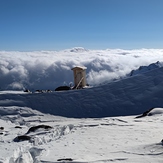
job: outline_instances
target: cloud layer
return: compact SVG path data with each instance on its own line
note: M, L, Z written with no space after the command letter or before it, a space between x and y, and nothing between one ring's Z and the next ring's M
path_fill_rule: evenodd
M87 67L87 83L92 86L111 81L120 78L124 77L133 70L139 68L139 66L145 66L158 61L163 62L163 49L149 49L127 50L118 49L96 50L87 50L83 48L74 48L61 51L42 51L24 52L10 51L8 52L4 51L0 51L0 90L13 89L29 89L33 91L37 89L49 89L53 90L57 87L63 85L68 85L73 82L73 74L71 69L75 66L83 66Z

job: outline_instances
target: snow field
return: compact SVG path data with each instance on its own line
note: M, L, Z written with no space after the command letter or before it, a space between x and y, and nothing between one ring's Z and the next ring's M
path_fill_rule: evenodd
M27 117L20 113L23 123L16 119L13 120L13 117L6 115L1 116L0 122L4 127L3 135L0 135L1 152L1 156L0 158L1 162L9 162L14 163L27 162L31 163L33 162L37 163L42 162L56 162L60 159L71 159L75 162L140 162L161 162L163 153L162 145L161 141L163 132L161 131L162 121L163 121L162 108L155 108L152 115L141 118L135 118L135 116L118 117L98 118L74 119L55 116L45 114L35 115L37 111L30 112ZM31 126L36 126L41 124L52 126L52 129L48 130L41 128L26 135L30 136L32 137L31 141L25 141L15 142L13 141L16 136L25 134ZM7 109L19 110L23 110L23 107L10 107ZM15 126L20 126L23 128L15 128ZM27 110L31 108L24 108ZM158 110L160 111L158 115Z

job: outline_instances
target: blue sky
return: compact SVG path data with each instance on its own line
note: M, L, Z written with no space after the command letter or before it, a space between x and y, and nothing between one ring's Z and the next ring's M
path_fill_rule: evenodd
M45 50L58 50L80 46L89 49L96 49L119 48L126 49L149 48L163 48L163 0L0 0L0 50L15 50L22 51Z

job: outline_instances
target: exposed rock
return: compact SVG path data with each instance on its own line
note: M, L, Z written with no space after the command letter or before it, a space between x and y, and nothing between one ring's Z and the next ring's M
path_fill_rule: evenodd
M13 140L16 142L30 140L31 138L32 137L25 135L20 135L22 136L18 136Z
M66 158L62 159L58 159L57 161L73 161L73 159L71 158Z
M52 127L47 125L37 125L39 126L34 126L29 129L27 133L27 134L31 132L34 132L38 129L42 128L48 130L48 129L52 129Z
M61 91L68 90L72 89L68 86L61 86L59 87L58 87L54 90L56 91Z
M21 126L15 126L15 128L23 129L22 128Z
M27 89L25 89L24 92L31 93L31 91Z
M4 127L0 127L0 130L4 130Z
M143 113L143 114L136 117L134 118L141 118L147 116L150 111L154 109L155 108L152 108L148 110Z

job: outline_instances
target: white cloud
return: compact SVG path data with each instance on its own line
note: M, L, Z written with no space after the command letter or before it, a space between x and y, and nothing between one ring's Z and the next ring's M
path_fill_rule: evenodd
M23 84L22 84L18 82L12 82L14 83L9 84L8 88L11 89L15 89L13 90L18 89L19 89L23 90L24 88Z
M0 69L0 73L1 75L5 75L9 73L9 71L5 66L1 66Z
M151 63L159 61L162 62L163 60L163 49L148 49L126 50L118 49L96 50L86 50L83 48L75 48L61 51L51 51L17 52L10 52L0 51L0 89L21 89L24 87L28 89L51 89L53 90L57 87L66 83L68 84L73 81L73 74L71 68L75 66L83 66L87 67L87 80L88 84L93 85L99 84L103 82L106 82L122 77L131 72L131 70L136 69L140 66L145 66Z

